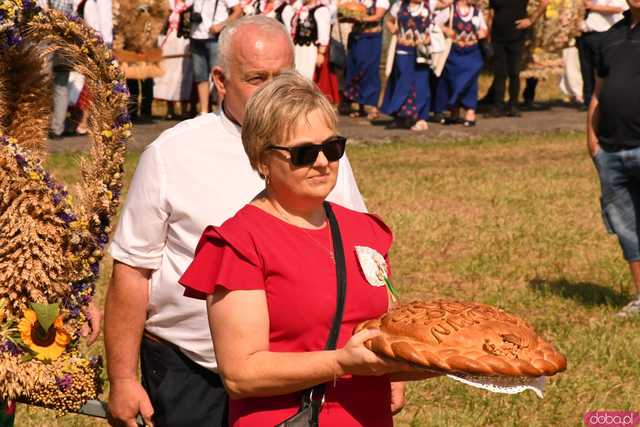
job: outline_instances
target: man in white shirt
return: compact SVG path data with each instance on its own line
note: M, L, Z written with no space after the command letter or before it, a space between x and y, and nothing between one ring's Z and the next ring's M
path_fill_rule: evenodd
M264 183L251 168L242 146L240 129L247 100L256 89L276 75L293 68L293 49L290 38L283 26L273 19L262 16L245 17L231 25L221 36L220 64L213 71L216 86L223 100L221 111L183 122L168 130L145 149L139 161L110 251L115 261L105 309L105 339L108 373L110 384L109 409L112 423L134 426L134 418L139 411L147 421L153 420L155 426L220 426L226 422L226 394L218 376L204 302L184 297L178 280L192 260L197 242L207 224L219 225L234 214L264 188ZM337 185L328 199L361 212L366 209L346 156L341 160ZM140 357L143 387L137 379L138 356Z
M628 7L625 0L587 0L585 3L587 14L584 24L583 32L582 36L577 39L577 46L579 51L580 65L583 82L583 94L584 110L586 110L590 104L595 84L596 54L605 33L617 22L623 18L623 13Z
M217 62L218 50L218 37L224 27L240 17L242 12L239 0L188 0L186 4L191 7L191 21L190 36L193 68L201 114L209 113L210 79L211 71Z

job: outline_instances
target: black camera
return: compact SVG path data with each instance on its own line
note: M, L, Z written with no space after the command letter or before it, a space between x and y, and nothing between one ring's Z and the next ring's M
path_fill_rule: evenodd
M191 14L190 21L192 24L199 24L203 22L203 19L201 13L196 12L192 12Z

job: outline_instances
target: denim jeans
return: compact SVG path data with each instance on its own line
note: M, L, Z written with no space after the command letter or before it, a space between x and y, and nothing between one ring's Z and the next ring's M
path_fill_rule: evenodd
M603 147L598 151L593 159L599 174L601 189L601 204L603 219L608 231L616 234L623 251L625 259L630 262L640 260L640 240L639 236L640 226L640 147L616 150Z
M213 38L209 39L191 39L192 60L194 73L194 81L197 83L207 81L210 79L212 68L217 64L218 48L217 38Z

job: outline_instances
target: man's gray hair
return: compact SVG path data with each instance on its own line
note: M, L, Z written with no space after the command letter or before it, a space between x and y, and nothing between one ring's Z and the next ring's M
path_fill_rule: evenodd
M285 27L281 23L274 19L263 15L255 15L251 16L246 16L239 19L226 26L221 33L218 42L218 64L222 69L224 74L228 77L230 66L230 61L233 54L233 41L236 34L249 29L244 27L250 27L252 31L260 33L266 33L272 36L278 33L282 34L288 42L293 53L293 43L290 36Z

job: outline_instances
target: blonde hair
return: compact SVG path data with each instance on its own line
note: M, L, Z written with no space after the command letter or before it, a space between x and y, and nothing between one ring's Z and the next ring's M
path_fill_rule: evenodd
M259 168L269 145L281 145L291 135L301 119L306 119L312 112L319 110L323 115L327 124L331 129L335 129L337 120L333 107L313 82L305 78L297 72L286 72L281 74L255 92L248 101L242 127L242 140L244 148L253 169L259 172L261 177L263 177Z

